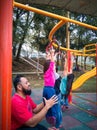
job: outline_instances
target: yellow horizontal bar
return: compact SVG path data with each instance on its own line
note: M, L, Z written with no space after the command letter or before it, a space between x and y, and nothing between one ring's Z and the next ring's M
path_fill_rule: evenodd
M27 10L32 11L36 13L50 17L61 20L68 22L69 22L80 25L81 26L85 27L90 29L97 30L97 27L91 25L85 24L87 23L82 23L78 21L70 19L70 18L65 17L55 14L45 11L43 11L43 10L32 7L18 3L19 2L14 2L14 6Z
M96 43L92 43L92 44L85 45L85 48L91 46L96 46Z
M93 49L85 50L85 52L96 51L96 48Z

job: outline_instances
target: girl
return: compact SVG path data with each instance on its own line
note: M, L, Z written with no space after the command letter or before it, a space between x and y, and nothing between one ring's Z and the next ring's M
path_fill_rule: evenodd
M68 66L67 62L67 58L65 53L64 56L64 62L65 60L64 65L63 78L62 78L60 86L61 96L62 112L64 108L64 106L68 107L68 98L66 97L67 85L67 79L68 69L67 64Z
M60 88L62 95L62 111L64 111L66 107L67 110L68 106L68 97L72 88L72 84L74 79L74 75L72 70L73 68L73 61L72 58L73 60L72 54L70 58L71 58L70 63L71 61L70 65L70 69L68 72L68 67L67 58L65 54L65 58L64 71L64 77L62 79L61 83Z
M44 82L43 97L46 97L44 98L48 99L54 95L56 94L55 91L54 87L55 81L55 61L54 63L55 59L55 52L52 48L52 50L49 50L51 51L47 53L47 59L44 65ZM50 127L49 130L59 130L59 128L62 122L62 116L60 112L61 111L59 103L55 105L50 109L49 110L46 115L46 119L48 123L52 125L51 129Z

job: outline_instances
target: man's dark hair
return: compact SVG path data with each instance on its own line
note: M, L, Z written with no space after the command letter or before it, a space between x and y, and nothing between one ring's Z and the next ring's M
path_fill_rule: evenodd
M22 75L16 75L16 76L13 81L13 84L16 91L17 91L17 85L19 84L21 77L25 77Z

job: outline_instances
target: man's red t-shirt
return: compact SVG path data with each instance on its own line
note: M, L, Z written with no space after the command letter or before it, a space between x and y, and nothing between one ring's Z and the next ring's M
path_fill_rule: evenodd
M21 97L17 94L16 94L12 97L11 106L11 130L15 130L20 127L28 120L32 117L33 117L33 112L32 111L35 107L36 109L36 104L34 102L31 98L30 96L26 96L26 98L25 99Z

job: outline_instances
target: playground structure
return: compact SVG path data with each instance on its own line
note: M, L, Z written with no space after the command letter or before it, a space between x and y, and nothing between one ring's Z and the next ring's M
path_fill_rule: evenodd
M12 7L13 5L20 8L35 12L35 13L39 13L39 14L55 18L60 20L59 26L53 31L56 31L59 27L65 23L69 22L80 25L81 26L89 28L95 30L97 30L97 27L96 27L86 24L64 17L54 14L44 11L27 6L20 4L16 2L12 3L12 1L3 1L5 2L1 2L1 11L0 15L2 19L1 18L1 22L2 28L0 25L0 31L1 39L0 37L1 46L0 57L1 61L0 74L0 93L1 91L0 98L0 102L2 105L2 107L0 109L0 129L3 130L10 130L11 114L11 96L12 82L11 84L12 78L12 59ZM51 32L49 38L51 42L52 38L53 33ZM57 46L54 42L53 45L57 47ZM78 52L75 50L71 50L74 52ZM2 30L7 30L4 32L2 32ZM61 47L61 49L65 49L63 48ZM97 70L96 67L95 70ZM69 49L67 50L69 50L72 51ZM5 34L6 32L6 36ZM84 55L86 55L85 53Z
M78 89L85 81L92 77L96 75L96 67L90 71L87 72L82 75L74 82L72 86L72 90Z

